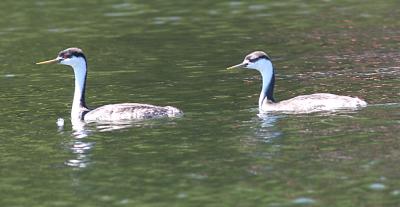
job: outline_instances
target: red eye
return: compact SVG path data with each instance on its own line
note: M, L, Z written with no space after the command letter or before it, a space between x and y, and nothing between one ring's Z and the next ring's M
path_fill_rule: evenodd
M65 59L69 58L70 54L67 53L63 54L62 58L63 57Z

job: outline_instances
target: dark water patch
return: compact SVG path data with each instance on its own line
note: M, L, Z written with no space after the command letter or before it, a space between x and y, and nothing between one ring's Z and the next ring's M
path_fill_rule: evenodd
M400 39L397 2L303 1L280 2L206 1L111 1L107 2L81 1L2 1L2 17L0 23L0 54L2 74L1 88L0 171L1 206L100 206L200 206L397 206L399 198L399 143L399 66L398 43ZM57 65L38 67L35 62L56 56L58 51L71 46L82 47L88 59L89 71L87 90L88 103L94 107L109 103L136 102L177 106L186 113L179 119L114 124L106 123L85 125L81 130L74 129L69 119L73 92L73 75L70 68ZM241 61L244 55L255 50L264 50L271 56L277 73L276 98L282 100L304 94L327 92L364 98L371 105L361 110L295 115L258 116L257 102L261 82L260 75L255 71L226 72L225 67ZM56 123L58 118L64 118L64 126L60 129Z

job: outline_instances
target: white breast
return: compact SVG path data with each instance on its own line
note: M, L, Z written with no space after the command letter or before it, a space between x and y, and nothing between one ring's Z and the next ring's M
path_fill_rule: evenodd
M315 94L298 96L288 100L283 101L276 103L264 102L261 108L263 112L276 111L286 112L291 113L309 113L321 111L332 111L344 109L356 109L367 106L367 103L359 98L346 96L341 96L333 94L323 93L317 93Z

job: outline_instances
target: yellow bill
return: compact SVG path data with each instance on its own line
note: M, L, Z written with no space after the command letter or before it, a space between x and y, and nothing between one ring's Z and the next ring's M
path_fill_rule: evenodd
M47 64L58 63L59 61L60 60L56 58L56 59L49 60L36 63L36 64L40 65L41 64Z

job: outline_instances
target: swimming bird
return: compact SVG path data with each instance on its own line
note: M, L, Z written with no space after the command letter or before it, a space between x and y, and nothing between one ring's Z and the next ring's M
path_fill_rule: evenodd
M108 104L94 109L87 108L85 100L85 93L87 74L87 60L82 50L78 48L69 48L60 52L56 58L54 59L36 63L37 64L47 64L56 63L70 66L73 68L75 79L75 88L71 112L71 121L77 121L79 120L92 122L93 121L111 121L134 120L138 120L167 117L176 117L182 115L182 111L174 107L170 106L161 107L148 104L134 103Z
M326 93L318 93L307 95L302 95L286 100L278 102L274 99L273 95L275 80L275 71L270 57L264 51L256 51L247 55L244 59L242 63L226 68L228 69L239 68L254 69L260 72L262 77L262 89L260 94L258 103L260 112L276 112L299 113L309 113L321 111L333 111L343 109L356 109L367 106L367 103L359 98L355 97L343 96Z

